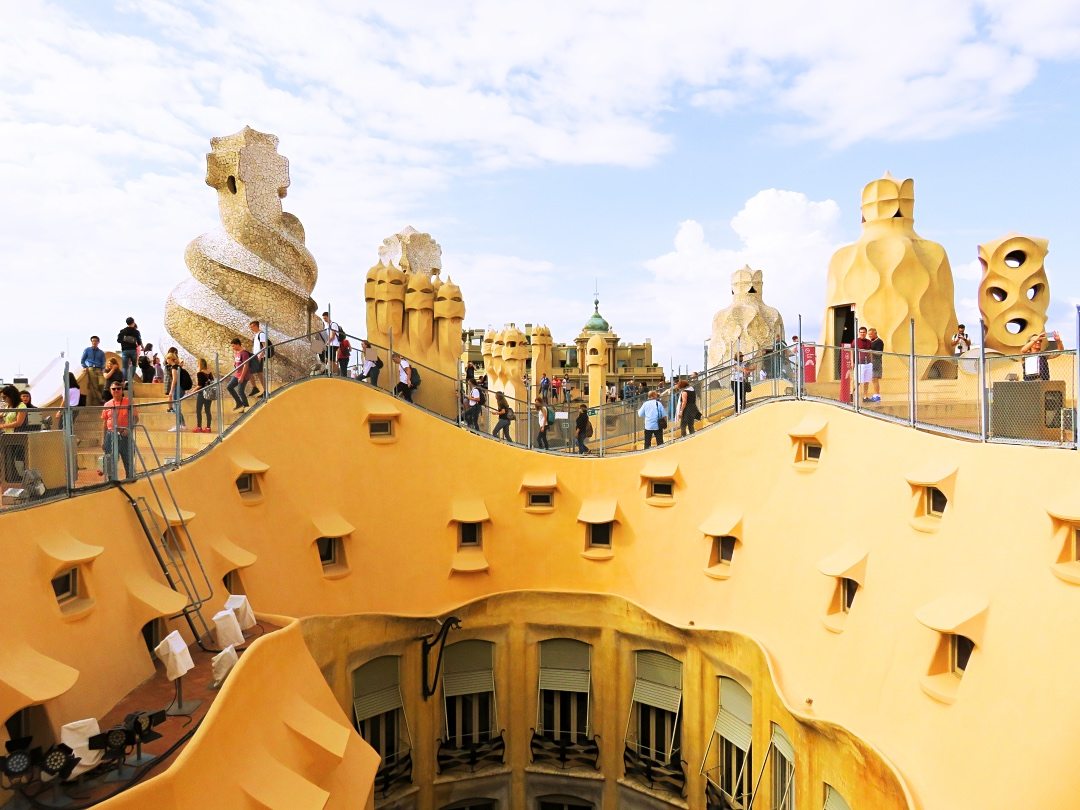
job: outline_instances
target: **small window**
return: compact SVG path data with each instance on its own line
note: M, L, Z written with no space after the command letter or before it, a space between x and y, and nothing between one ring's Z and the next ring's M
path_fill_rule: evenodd
M956 634L952 634L950 641L950 670L958 677L962 677L968 665L970 657L975 646L972 640L962 635Z
M652 480L649 484L649 496L654 497L669 498L673 497L674 487L674 482L671 480Z
M945 511L948 501L947 496L937 487L930 486L926 488L925 500L926 498L926 514L934 516L941 517Z
M239 569L233 569L226 573L222 580L226 592L230 594L245 594L245 592Z
M461 522L459 525L459 543L461 547L479 547L482 543L482 523L476 522Z
M250 494L255 492L255 485L254 476L250 473L243 473L236 480L236 485L237 489L240 494Z
M818 441L807 440L802 443L802 460L814 462L820 460L822 451L822 446Z
M54 577L51 582L54 593L58 603L62 605L78 598L79 594L78 568L71 568Z
M319 559L324 568L334 566L343 562L343 556L341 546L341 538L321 537L316 542L318 549Z
M554 493L550 491L530 491L527 495L527 506L531 508L548 508L553 507L553 497Z
M1072 550L1073 552L1073 560L1080 563L1080 527L1074 527L1072 532L1073 546Z
M612 543L612 530L613 524L610 522L592 523L588 524L588 544L592 547L610 548Z
M858 581L848 578L841 578L841 599L842 597L841 607L842 611L846 613L850 611L859 587Z
M733 559L737 538L730 536L713 537L713 546L712 555L710 561L710 566L719 565L730 565Z
M393 424L392 420L372 420L368 422L369 428L369 436L381 438L389 437L393 435Z
M180 536L179 530L174 527L170 527L164 533L162 537L162 543L167 553L171 559L177 560L184 555L184 544Z

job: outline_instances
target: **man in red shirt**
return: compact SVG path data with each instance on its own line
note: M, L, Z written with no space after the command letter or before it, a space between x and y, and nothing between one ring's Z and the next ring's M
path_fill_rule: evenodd
M858 336L855 342L857 371L860 395L865 403L870 401L869 390L872 378L872 365L871 342L867 335L867 327L859 327Z
M112 399L103 405L101 417L103 422L103 448L105 455L105 470L108 480L118 480L116 462L117 455L123 462L126 480L132 478L133 456L133 438L130 434L130 429L137 421L138 413L124 393L123 385L117 381L110 384Z

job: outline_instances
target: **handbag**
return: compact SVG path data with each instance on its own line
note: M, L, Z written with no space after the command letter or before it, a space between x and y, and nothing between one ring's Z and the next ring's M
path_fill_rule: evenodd
M661 414L658 418L658 429L662 431L667 429L668 423L666 415ZM661 407L658 401L657 403L658 412Z
M207 401L214 401L220 397L220 386L215 380L214 382L202 388L199 393L202 398Z

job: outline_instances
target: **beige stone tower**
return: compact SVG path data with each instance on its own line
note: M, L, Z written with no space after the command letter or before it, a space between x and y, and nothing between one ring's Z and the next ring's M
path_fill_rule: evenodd
M530 355L530 348L524 333L513 324L508 324L502 333L503 345L504 393L509 397L518 401L514 410L519 410L528 404L529 398L529 387L526 383L526 376L528 372L527 362Z
M1032 334L1045 331L1047 309L1050 301L1048 280L1043 262L1048 251L1048 240L1011 233L1001 238L979 246L979 257L983 272L979 287L979 307L986 326L986 348L1008 354L1016 354Z
M709 346L708 361L711 367L731 360L737 351L747 356L771 347L776 336L784 333L783 321L779 311L765 304L763 300L763 272L746 266L733 273L731 279L732 303L714 316Z
M589 396L588 401L590 407L598 407L604 403L606 391L606 370L607 354L605 342L602 336L595 333L586 343L586 352L585 361L589 382Z
M829 266L823 343L830 345L853 339L851 328L856 315L860 326L875 327L884 341L886 352L907 353L910 349L909 318L916 321L916 353L926 355L950 354L949 337L956 332L957 320L953 300L954 290L950 264L944 248L940 244L921 238L913 227L914 184L912 179L899 181L886 172L884 177L868 184L863 190L861 207L863 228L859 241L841 248L833 255ZM834 377L836 370L830 365L819 369L819 376Z
M494 346L496 334L490 327L485 333L482 343L481 356L485 375L488 377L488 387L491 388L495 381L495 376L493 373L494 351Z
M550 329L546 326L538 326L533 329L531 340L531 384L530 401L534 400L540 393L539 383L544 374L552 377L552 354L553 340Z
M304 228L296 217L281 209L290 182L288 160L277 153L278 138L246 127L234 135L210 139L212 150L207 156L206 183L217 191L222 228L195 238L185 250L185 259L192 278L179 284L168 296L165 308L165 327L180 347L195 357L213 358L215 353L225 358L224 367L231 365L230 340L237 336L250 345L249 321L258 320L269 328L270 337L278 346L274 361L301 370L310 366L310 348L307 342L286 344L287 339L307 334L316 326L312 316L317 306L310 296L317 278L317 264L305 246Z
M366 273L364 290L368 339L382 346L391 346L419 369L422 378L421 387L414 395L415 400L429 407L442 407L454 401L462 347L461 324L464 318L465 307L460 286L441 279L441 248L429 234L408 227L385 239L379 249L379 262Z

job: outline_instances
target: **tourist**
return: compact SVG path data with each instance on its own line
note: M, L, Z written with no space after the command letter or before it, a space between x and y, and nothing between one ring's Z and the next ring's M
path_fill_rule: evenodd
M117 341L121 348L121 353L123 364L122 371L125 381L131 378L137 363L137 357L142 341L141 335L136 325L133 317L128 317L124 328L120 330L117 336Z
M1050 380L1048 358L1044 353L1046 345L1046 332L1034 333L1020 350L1021 354L1032 355L1023 359L1023 380L1027 381L1040 380ZM1053 337L1060 347L1064 347L1059 333L1054 331Z
M106 389L106 383L104 377L104 370L106 359L105 352L99 348L100 336L94 335L90 337L90 346L83 350L80 364L85 370L88 385L89 399L95 406L104 401L103 393Z
M588 416L588 408L586 404L582 403L579 408L579 414L576 419L575 424L575 437L577 444L579 454L589 454L589 449L586 443L586 439L592 435L592 428Z
M320 336L326 345L319 356L322 361L330 365L336 356L336 350L339 343L339 336L340 328L338 324L331 320L329 311L324 311L321 316L325 326L320 332Z
M144 383L148 383L152 382L154 375L154 368L152 362L151 355L144 352L140 354L138 361L139 380Z
M869 389L872 378L872 366L870 349L871 343L867 335L867 327L859 327L858 336L855 342L858 387L857 392L861 397L863 402L870 402Z
M174 346L169 348L166 354L165 360L163 381L164 383L164 390L167 396L172 387L172 377L175 369L179 362L178 348ZM171 402L167 410L168 414L174 411Z
M971 341L965 330L965 324L959 324L956 333L950 338L950 345L954 354L961 355L967 352L971 349Z
M496 411L497 420L496 425L492 432L492 436L498 438L501 431L507 441L512 441L509 431L509 427L515 416L503 392L496 392Z
M868 331L868 338L870 342L872 371L871 382L872 393L869 399L870 402L881 402L880 383L883 373L883 362L884 342L879 336L876 328L870 327Z
M556 403L562 401L562 397L561 393L563 385L562 379L555 375L551 381L552 395Z
M16 386L8 384L0 392L1 405L6 411L0 419L0 434L3 444L3 460L4 480L14 484L22 479L18 464L25 461L24 445L21 439L12 439L7 434L13 432L22 432L27 422L26 406L20 401L20 394Z
M475 365L471 360L467 362L465 369L465 379L467 384L471 385L475 384Z
M204 357L198 360L196 379L197 386L196 411L197 426L194 432L201 432L210 433L212 425L211 406L214 399L216 399L217 393L212 387L214 380L213 373L209 371L208 362ZM206 422L205 427L203 423L204 413Z
M664 443L663 434L666 423L666 414L656 391L650 391L647 398L638 411L638 416L643 419L644 431L644 449L650 449L654 437L658 446Z
M347 377L347 370L349 362L351 358L351 345L344 330L338 330L338 339L339 343L337 348L336 359L340 372L340 376Z
M231 345L234 356L234 370L232 374L232 378L228 384L227 389L234 399L234 412L245 412L249 404L245 390L251 373L249 365L251 353L243 349L239 338L232 338Z
M252 397L258 396L262 391L267 389L265 370L265 365L267 337L266 332L262 330L259 320L254 320L249 323L249 330L253 336L252 340L251 359L249 363L250 369L250 376L254 385L247 394ZM264 388L259 388L260 382Z
M395 388L395 395L401 396L408 402L412 403L412 383L411 366L407 359L395 353L392 357L392 362L398 367L398 372L399 380Z
M167 356L167 361L172 367L171 382L167 395L177 415L176 424L169 428L169 432L186 431L186 424L182 409L182 399L186 392L184 385L185 377L190 389L191 385L190 375L183 369L183 365L178 355Z
M702 415L696 403L696 393L694 387L686 380L680 380L677 386L679 393L679 400L676 415L680 425L680 437L695 433L695 421Z
M372 385L377 387L379 375L384 364L382 360L379 356L376 348L365 339L362 343L364 360L363 371L361 375L361 379L367 379Z
M107 401L112 398L110 391L112 383L117 382L124 384L124 375L121 369L119 360L115 357L110 357L106 362L104 370L104 384L101 392L102 402Z
M69 371L67 377L67 390L66 405L68 406L64 413L70 414L70 425L66 421L61 424L65 429L69 429L74 423L77 413L74 408L81 407L86 404L87 398L80 390L77 378L73 373Z
M133 443L128 431L137 421L137 410L132 407L130 401L124 394L123 383L115 382L110 385L111 398L102 409L103 433L104 471L108 480L118 480L115 461L116 455L123 461L126 479L132 478L133 458Z
M549 446L547 438L547 433L549 426L549 418L553 416L553 409L550 409L542 397L537 397L535 401L535 406L537 413L538 424L537 443L538 448L548 450Z
M464 422L466 426L478 431L480 430L479 421L482 409L483 396L480 387L475 381L468 387L465 412L463 416Z
M735 414L741 413L745 409L747 396L752 384L749 375L750 371L744 360L742 352L737 352L734 356L730 380L730 384L735 400Z
M568 404L571 402L572 388L570 380L568 375L564 375L562 382L562 389L565 403Z
M152 360L153 370L153 383L163 383L164 379L164 372L161 359L157 353L155 353Z
M549 400L551 389L551 381L546 372L544 372L539 383L539 394L541 398L546 404Z

